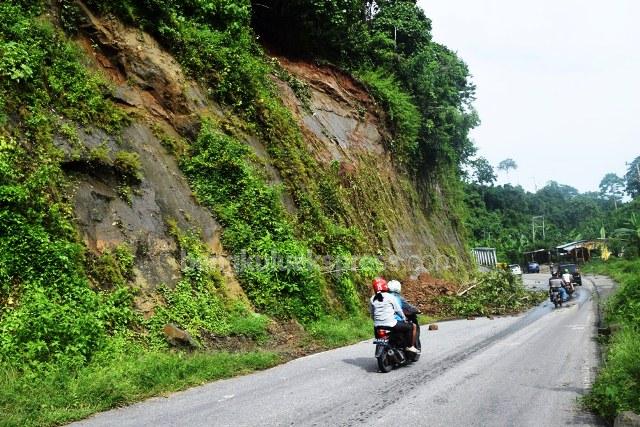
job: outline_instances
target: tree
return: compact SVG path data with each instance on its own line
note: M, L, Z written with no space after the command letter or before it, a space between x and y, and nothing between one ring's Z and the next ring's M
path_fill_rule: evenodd
M626 192L634 199L640 195L640 156L638 156L630 163L626 175L625 173L626 188Z
M620 228L617 229L613 232L620 237L634 244L637 252L636 255L640 255L640 217L635 214L636 213L632 213L628 221L627 220L628 227Z
M497 178L493 168L487 159L483 157L478 157L480 158L475 159L470 162L472 168L472 172L473 182L481 185L492 186Z
M382 33L386 35L394 41L395 50L404 55L409 56L425 47L431 40L431 21L425 16L423 11L415 4L411 2L382 2L378 4L379 10L372 21L372 29L373 33Z
M613 200L615 209L618 207L618 202L622 200L625 184L624 180L616 175L615 173L609 173L604 176L599 185L600 193L602 196L610 200Z
M509 158L507 158L499 163L497 169L503 171L507 174L507 178L509 174L509 170L514 170L518 168L517 164L513 159Z

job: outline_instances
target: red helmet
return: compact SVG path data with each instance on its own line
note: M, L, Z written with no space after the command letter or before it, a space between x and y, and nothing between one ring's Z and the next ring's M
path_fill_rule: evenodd
M388 292L389 290L387 282L384 278L378 277L376 277L373 281L372 283L373 289L375 293L382 292Z

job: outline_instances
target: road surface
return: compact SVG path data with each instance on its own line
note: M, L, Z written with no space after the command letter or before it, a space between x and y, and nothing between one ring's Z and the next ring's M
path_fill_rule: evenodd
M423 331L423 352L420 362L385 374L378 373L371 341L298 359L271 369L242 377L219 381L161 398L154 398L132 406L102 413L73 425L82 426L269 426L406 425L433 426L588 426L601 425L597 419L580 409L577 398L585 393L593 381L598 358L598 350L595 342L597 315L593 296L594 284L604 279L585 278L583 287L578 287L577 298L561 309L555 309L548 301L523 315L506 317L441 322L438 331ZM524 275L528 286L546 288L547 275Z

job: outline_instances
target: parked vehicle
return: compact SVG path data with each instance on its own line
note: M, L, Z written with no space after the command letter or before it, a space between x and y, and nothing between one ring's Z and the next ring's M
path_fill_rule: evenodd
M420 353L416 353L405 351L402 337L397 334L393 334L390 328L382 326L375 328L375 338L373 342L376 346L375 354L380 372L388 373L395 367L403 366L418 361L420 357ZM417 316L418 312L410 313L405 313L407 320L415 324L419 330L419 326ZM415 346L420 352L421 344L418 330Z
M520 265L516 264L511 264L508 266L513 275L522 275L523 273L521 268Z
M538 263L536 262L529 262L527 265L527 272L530 273L539 273L540 271L540 267Z
M580 286L582 285L581 276L579 269L577 265L573 263L561 263L558 267L558 271L562 274L566 268L572 275L573 277L573 282Z

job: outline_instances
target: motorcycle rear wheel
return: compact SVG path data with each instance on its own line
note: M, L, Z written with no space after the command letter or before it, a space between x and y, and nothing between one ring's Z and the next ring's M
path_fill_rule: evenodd
M387 351L384 352L384 353L377 358L378 367L380 371L381 372L386 373L390 372L393 368L393 362Z

